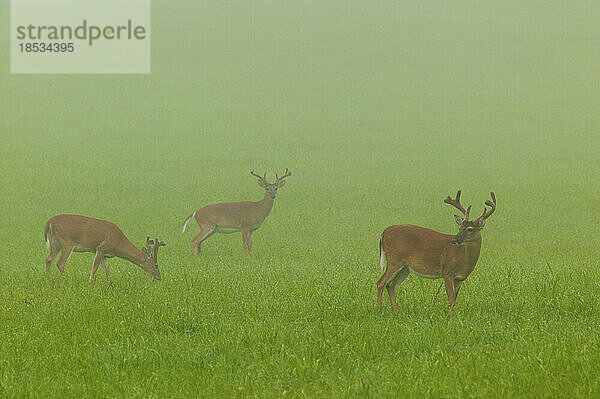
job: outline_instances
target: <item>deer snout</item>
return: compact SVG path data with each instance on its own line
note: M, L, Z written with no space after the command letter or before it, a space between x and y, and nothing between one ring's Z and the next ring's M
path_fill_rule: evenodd
M161 279L160 271L156 269L157 270L151 270L145 269L146 272L152 281L158 280L162 280Z

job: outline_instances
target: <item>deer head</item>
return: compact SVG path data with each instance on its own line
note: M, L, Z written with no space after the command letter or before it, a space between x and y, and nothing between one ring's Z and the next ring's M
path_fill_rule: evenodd
M157 238L152 241L148 235L146 242L146 246L141 249L145 259L140 266L154 279L160 280L161 278L158 266L157 259L158 249L162 246L167 245L162 241Z
M444 202L453 206L462 212L463 216L454 215L455 220L459 227L459 231L456 236L452 238L451 242L455 245L459 245L464 244L478 240L480 237L479 233L485 225L486 219L493 214L496 208L496 198L494 192L490 192L492 201L486 199L485 204L491 208L489 211L484 207L483 215L473 220L469 220L471 205L465 210L460 201L461 190L458 190L455 199L453 199L448 195L444 201Z
M292 174L286 169L284 175L280 178L276 173L276 181L273 183L269 183L266 179L266 171L263 176L256 174L253 169L250 173L254 176L258 178L258 185L264 188L269 194L271 199L275 199L276 195L278 189L282 187L285 183L284 179Z

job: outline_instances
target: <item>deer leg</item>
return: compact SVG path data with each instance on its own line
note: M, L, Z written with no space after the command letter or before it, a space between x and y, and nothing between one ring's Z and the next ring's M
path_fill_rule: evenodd
M74 243L63 243L61 246L61 255L57 263L57 266L60 272L64 275L65 275L65 270L64 268L65 264L68 260L74 249Z
M112 282L110 279L109 274L109 266L108 261L106 257L104 257L101 259L101 263L106 275L107 280L109 283L109 285L113 283Z
M255 230L251 230L249 233L248 249L248 253L250 253L252 248L252 237Z
M55 245L50 244L50 253L46 260L46 275L48 276L50 272L50 268L53 261L58 254L59 253L59 249L54 246Z
M251 238L250 231L247 229L242 229L241 232L242 232L242 236L244 249L244 255L248 255L250 254L251 242Z
M392 277L389 281L386 287L387 287L388 294L392 308L392 310L395 314L397 311L397 305L395 295L395 289L398 284L402 282L407 278L410 273L410 269L406 266L405 266Z
M201 231L192 241L192 244L194 255L198 256L200 253L200 246L202 242L212 235L216 231L216 226L203 224L204 225L200 225Z
M92 269L89 282L94 282L95 280L95 274L103 258L103 253L99 250L97 250L96 253L93 263Z
M381 309L382 302L383 292L389 281L399 269L391 265L388 259L386 269L384 273L377 283L377 309Z
M444 277L444 283L449 302L450 307L450 311L452 312L454 307L456 296L457 295L455 289L454 280L455 282L454 278L447 276L448 277Z
M455 302L458 295L461 285L463 282L463 280L455 280L455 298L454 296Z

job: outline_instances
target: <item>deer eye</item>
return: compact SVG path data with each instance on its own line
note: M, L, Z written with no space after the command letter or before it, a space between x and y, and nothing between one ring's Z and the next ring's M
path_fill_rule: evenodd
M473 231L474 230L473 227L469 227L468 226L467 231Z

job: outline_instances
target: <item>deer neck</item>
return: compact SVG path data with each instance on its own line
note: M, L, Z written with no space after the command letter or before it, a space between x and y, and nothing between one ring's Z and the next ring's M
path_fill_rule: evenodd
M267 192L266 192L262 200L258 202L260 208L261 208L263 215L263 219L266 218L272 209L274 201L274 199L270 197L269 193Z
M482 240L480 234L475 240L458 246L460 249L460 251L464 251L465 261L466 264L474 266L477 262L480 255Z
M122 247L115 251L114 255L118 257L126 260L139 266L143 268L143 264L146 260L146 258L140 249L139 249L130 242L128 240Z

